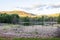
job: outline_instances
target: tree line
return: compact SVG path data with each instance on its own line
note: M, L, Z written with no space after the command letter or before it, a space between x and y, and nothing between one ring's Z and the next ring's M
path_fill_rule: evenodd
M28 17L21 17L17 14L10 14L4 13L0 13L0 23L8 23L17 24L21 22L27 22L22 24L26 25L25 24L29 25L31 23L29 22L33 22L31 24L34 22L42 22L42 24L45 20L45 22L49 21L53 22L52 21L56 22L60 24L60 15L57 17L50 17L46 16L36 17L32 18L27 16Z
M12 14L0 13L0 23L11 23L15 24L19 22L19 16L16 14Z

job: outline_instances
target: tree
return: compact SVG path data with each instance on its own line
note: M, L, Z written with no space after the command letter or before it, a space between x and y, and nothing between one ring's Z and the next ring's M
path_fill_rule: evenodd
M57 23L60 24L60 13L57 20Z
M28 19L31 19L27 16L28 17L24 17L23 20L24 21L23 25L27 25L25 26L30 25L30 20Z
M42 16L42 25L44 25L44 20L45 22L44 17L44 16Z
M12 14L11 17L12 21L10 21L14 24L18 23L19 21L19 16L16 14Z

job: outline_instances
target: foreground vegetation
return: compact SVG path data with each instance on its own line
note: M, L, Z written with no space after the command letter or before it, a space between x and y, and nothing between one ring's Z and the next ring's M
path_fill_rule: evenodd
M0 40L60 40L60 38L0 38Z

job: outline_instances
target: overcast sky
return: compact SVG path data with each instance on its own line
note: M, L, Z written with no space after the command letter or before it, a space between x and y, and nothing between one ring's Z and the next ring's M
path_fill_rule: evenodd
M47 14L58 13L60 12L60 0L0 0L0 11L2 11L6 10L4 11L9 10L21 10L31 13L40 15L41 14L45 14L43 15Z

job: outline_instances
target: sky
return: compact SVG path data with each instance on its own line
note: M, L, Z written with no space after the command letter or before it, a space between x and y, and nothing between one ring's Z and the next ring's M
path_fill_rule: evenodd
M0 11L5 11L18 10L26 11L26 12L35 14L40 15L41 14L45 15L55 13L60 13L60 0L0 0Z

